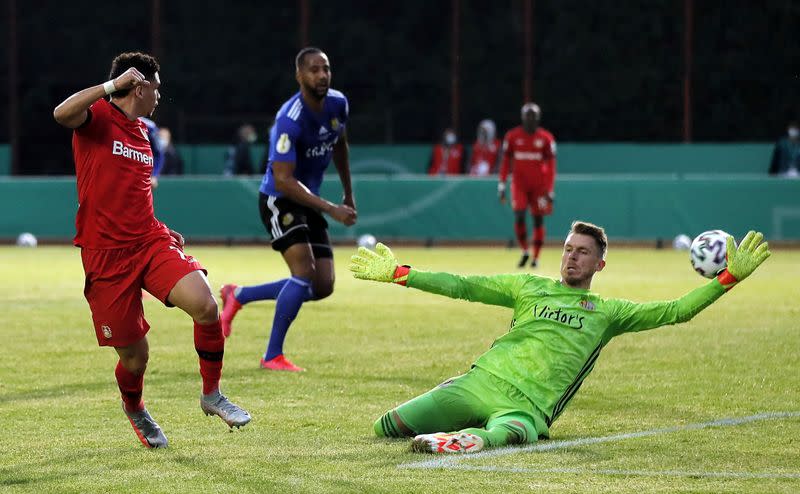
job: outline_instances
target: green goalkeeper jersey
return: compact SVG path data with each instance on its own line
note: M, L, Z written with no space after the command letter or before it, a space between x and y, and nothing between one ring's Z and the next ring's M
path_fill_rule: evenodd
M587 290L571 288L554 279L527 274L509 274L489 276L462 276L445 273L430 273L411 269L406 286L445 296L512 308L514 312L510 330L495 341L490 349L478 358L474 365L514 385L545 415L548 426L558 417L592 369L601 350L613 337L626 332L634 332L687 321L726 292L716 279L675 300L643 303L619 299L605 299Z

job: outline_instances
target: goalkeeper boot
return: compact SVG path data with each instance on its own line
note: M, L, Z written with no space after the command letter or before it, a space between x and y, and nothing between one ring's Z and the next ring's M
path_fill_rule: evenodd
M306 369L297 366L290 361L282 354L281 354L269 360L261 359L260 366L263 369L294 372L302 372Z
M521 267L525 267L528 262L530 255L526 250L522 255L518 263L518 267L523 268Z
M426 453L453 453L457 454L472 453L482 450L484 446L484 442L482 438L476 435L464 432L457 432L455 433L441 433L417 435L413 440L411 444L411 450L415 452Z
M236 314L242 307L242 306L236 299L234 295L237 285L233 284L227 284L222 286L220 293L223 307L220 317L220 321L224 337L226 338L230 336L232 331L232 321Z
M122 408L129 420L138 438L146 448L166 448L169 442L160 427L152 418L145 408L137 412L128 412L123 401Z
M200 404L201 409L207 416L216 415L220 417L229 427L241 427L250 422L251 417L247 411L229 401L219 390L217 390L207 395L201 395Z

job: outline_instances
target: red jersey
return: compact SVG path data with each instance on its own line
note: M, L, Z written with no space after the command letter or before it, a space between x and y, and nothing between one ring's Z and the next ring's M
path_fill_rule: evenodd
M448 147L441 144L436 144L433 150L431 164L427 174L431 175L457 175L462 173L462 165L464 156L463 145L459 143Z
M89 108L87 122L74 130L72 145L76 170L79 206L76 218L76 234L73 241L76 246L97 249L111 249L125 247L169 232L168 228L155 218L150 179L154 160L145 124L139 120L132 121L119 109L104 99L100 99Z
M533 134L529 134L520 126L507 131L503 144L503 157L498 180L505 183L510 167L512 168L512 182L522 186L540 188L552 193L556 171L556 144L553 136L548 130L539 127Z
M498 155L500 148L500 141L497 139L492 139L488 144L483 144L477 140L473 143L470 161L470 167L469 174L475 176L485 176L495 173Z

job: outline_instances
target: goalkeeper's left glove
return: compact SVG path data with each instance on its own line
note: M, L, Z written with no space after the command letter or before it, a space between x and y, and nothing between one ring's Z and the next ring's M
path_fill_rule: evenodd
M357 254L352 256L349 268L355 278L369 280L384 282L394 282L405 286L407 281L410 266L399 266L397 260L389 247L379 242L376 247L374 252L364 247L359 247Z
M767 242L762 242L763 238L763 234L759 232L749 231L737 248L734 240L732 236L728 236L726 248L727 267L717 276L717 280L728 290L747 277L762 263L771 255Z

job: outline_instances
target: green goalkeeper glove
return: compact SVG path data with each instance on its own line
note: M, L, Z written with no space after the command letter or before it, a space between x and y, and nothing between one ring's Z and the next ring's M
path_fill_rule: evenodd
M727 238L726 252L727 266L725 270L716 277L726 290L728 290L754 272L757 267L762 263L771 255L767 242L762 242L763 238L763 234L759 232L749 231L737 248L732 235Z
M369 280L384 282L392 282L405 285L408 277L410 266L399 266L397 260L389 247L379 242L376 246L374 252L364 247L359 247L357 254L352 256L349 268L355 278Z

